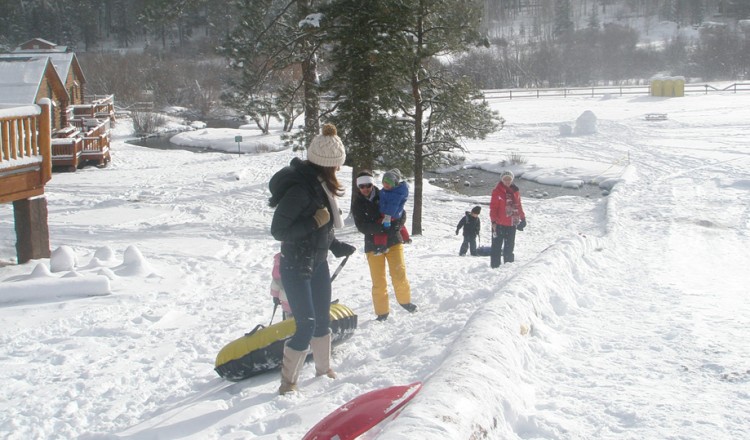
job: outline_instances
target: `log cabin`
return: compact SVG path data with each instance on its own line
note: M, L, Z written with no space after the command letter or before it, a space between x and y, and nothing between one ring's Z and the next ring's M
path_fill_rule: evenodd
M60 46L43 39L35 38L20 45L13 53L0 55L0 60L10 60L15 59L27 62L46 57L51 63L63 85L65 93L40 87L40 93L51 92L48 97L57 105L53 114L52 153L53 166L73 171L83 164L92 162L104 167L111 159L110 150L110 130L114 120L114 100L112 95L88 97L85 94L86 79L75 53L68 51L66 46ZM0 104L24 104L36 102L36 100L24 100L16 103L2 98L4 90L0 78ZM29 65L28 69L33 70L35 66ZM23 72L24 77L30 72Z
M67 50L67 46L59 46L54 43L39 38L35 38L22 44L7 56L17 56L22 57L32 54L48 56L63 82L70 98L69 105L77 105L84 104L84 99L86 79L77 57L75 53Z
M65 115L69 104L69 97L64 85L49 57L44 55L8 56L0 54L0 105L7 106L18 106L33 105L43 98L49 98L52 103L52 131L59 130L68 125Z

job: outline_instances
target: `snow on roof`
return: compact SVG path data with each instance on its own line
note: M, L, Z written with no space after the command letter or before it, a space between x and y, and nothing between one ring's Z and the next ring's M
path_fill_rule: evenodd
M0 59L6 57L11 58L15 57L22 58L27 58L31 56L49 57L58 74L63 82L67 79L75 54L71 52L56 52L40 50L36 51L21 51L17 50L12 53L0 55Z
M53 42L40 38L34 38L21 44L14 52L24 51L21 46L34 43L51 46L51 48L47 49L35 48L37 49L27 49L30 50L36 50L42 52L63 52L67 51L67 46L60 46Z
M0 103L13 104L33 104L35 100L42 81L49 58L45 56L13 57L0 56Z

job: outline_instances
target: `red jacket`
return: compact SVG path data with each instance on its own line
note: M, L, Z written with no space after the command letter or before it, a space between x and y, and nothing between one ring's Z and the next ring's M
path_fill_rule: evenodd
M490 203L490 218L492 223L504 226L516 226L521 220L525 219L525 214L522 207L519 189L515 184L511 184L510 187L506 187L501 181L497 185L493 191Z

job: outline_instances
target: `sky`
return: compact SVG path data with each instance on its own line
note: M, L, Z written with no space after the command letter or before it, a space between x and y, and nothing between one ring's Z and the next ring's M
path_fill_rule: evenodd
M0 206L0 439L298 439L327 414L356 396L385 387L422 381L422 389L396 418L364 437L386 439L734 439L750 437L750 300L747 294L750 262L750 95L723 93L669 98L643 96L551 98L491 102L508 123L485 140L467 140L464 167L494 172L515 171L529 225L517 234L515 262L490 270L488 257L460 257L455 227L467 209L482 204L480 244L489 245L488 196L465 196L425 182L423 232L404 248L416 312L411 315L392 302L388 321L375 322L362 238L348 217L348 203L341 203L348 221L337 237L358 247L333 284L333 296L357 313L359 324L352 338L334 348L333 363L338 379L316 378L311 363L302 368L297 395L278 396L278 370L235 383L224 381L212 370L219 350L259 324L269 325L273 308L269 291L273 256L280 248L269 232L273 210L267 205L269 177L296 156L279 145L278 130L264 137L250 127L241 130L246 155L143 148L125 143L133 129L126 118L117 122L110 166L54 174L46 189L52 258L16 265L12 204ZM602 184L594 195L533 196L525 190L533 181L555 185ZM595 134L562 137L560 126L571 125L587 110L597 117ZM201 136L236 152L235 132L199 128L184 137ZM351 169L343 166L339 176L349 189ZM527 163L508 167L505 162L514 153ZM666 120L646 121L647 113L664 113ZM332 269L341 261L329 256Z

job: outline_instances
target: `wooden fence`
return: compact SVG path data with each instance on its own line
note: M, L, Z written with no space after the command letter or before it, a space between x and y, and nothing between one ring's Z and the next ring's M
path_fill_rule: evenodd
M584 96L591 97L617 96L638 95L651 95L651 85L623 85L621 86L603 86L559 88L517 89L495 89L482 91L486 100L535 98ZM738 93L750 92L750 83L735 83L728 86L721 88L706 84L684 84L684 94Z

